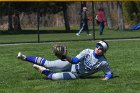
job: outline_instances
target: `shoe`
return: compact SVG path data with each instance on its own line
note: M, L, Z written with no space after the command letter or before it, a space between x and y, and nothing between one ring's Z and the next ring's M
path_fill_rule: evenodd
M80 34L78 33L75 34L78 36L80 36Z
M24 55L20 52L19 52L17 56L17 58L22 60L26 60L26 56Z
M37 65L38 64L34 64L33 67L34 68L40 72L42 73L44 70L47 70L45 67Z
M103 33L100 33L100 35L103 35Z

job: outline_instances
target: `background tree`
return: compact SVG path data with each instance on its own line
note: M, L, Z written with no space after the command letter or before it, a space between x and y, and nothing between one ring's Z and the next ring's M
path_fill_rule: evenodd
M62 5L63 9L64 22L66 30L67 31L69 32L70 30L69 20L67 19L69 19L68 15L67 11L68 13L67 9L68 9L67 3L64 2Z
M17 19L17 30L18 32L21 28L22 27L26 28L31 27L29 28L36 27L37 21L36 13L37 11L37 4L41 5L40 6L40 16L39 14L40 20L40 26L44 27L49 26L66 26L67 23L67 25L66 29L69 29L69 25L71 24L71 26L79 24L80 20L79 14L80 13L76 12L80 10L80 3L82 2L74 2L70 3L62 2L9 2L1 2L0 5L0 17L1 19L0 23L1 27L6 24L7 26L6 30L7 29L11 31L14 27L14 22L13 18L16 13ZM140 18L140 2L132 1L130 2L95 2L95 11L100 7L98 6L103 6L105 10L107 19L108 27L110 28L114 27L113 28L119 27L117 28L123 29L123 23L126 27L127 24L129 28L131 24L132 25L133 25L139 22ZM92 7L91 2L84 2L87 4L88 12L88 17L91 16L92 16ZM122 19L125 15L125 22L124 24L124 19ZM90 24L91 23L87 24L90 25ZM63 10L66 9L68 10ZM66 7L65 5L66 3Z
M111 4L109 2L105 2L104 4L106 16L107 18L107 23L109 28L112 29L113 28L113 24L111 16L109 4Z
M8 6L8 29L9 31L13 31L13 23L12 20L13 22L12 15L12 9L13 11L11 3L9 1Z
M24 11L29 12L30 11L30 7L32 7L31 3L23 2L12 2L13 7L12 7L14 10L13 16L14 14L13 18L14 30L17 31L21 31L20 18L21 11L22 13L23 11L26 12ZM33 4L34 6L34 3ZM28 10L29 11L27 11L27 10Z
M140 22L140 2L136 2L132 1L130 2L126 2L124 3L124 7L125 13L124 11L125 15L125 20L128 22L130 22L126 24L133 25L139 22Z
M118 29L122 31L123 30L125 29L124 22L123 13L122 2L117 2L118 12Z

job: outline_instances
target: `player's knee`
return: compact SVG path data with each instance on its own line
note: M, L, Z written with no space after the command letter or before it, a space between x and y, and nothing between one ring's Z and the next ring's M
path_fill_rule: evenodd
M62 80L63 79L63 75L59 73L54 73L51 77L52 80Z
M51 77L52 80L69 80L76 79L76 76L74 74L70 73L54 73Z

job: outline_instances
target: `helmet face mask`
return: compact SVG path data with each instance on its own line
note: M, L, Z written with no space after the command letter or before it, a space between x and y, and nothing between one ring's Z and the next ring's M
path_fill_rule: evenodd
M108 43L107 45L107 42L106 42L102 40L96 43L96 47L99 46L103 49L104 53L105 52L109 49Z

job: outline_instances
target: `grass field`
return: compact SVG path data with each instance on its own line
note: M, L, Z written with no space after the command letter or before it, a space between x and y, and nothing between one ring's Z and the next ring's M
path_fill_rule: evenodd
M75 33L44 33L39 35L40 39L40 42L57 41L64 41L68 40L66 41L79 40L92 40L93 38L93 34L91 33L93 33L92 29L90 29L90 33L92 34L91 36L87 36L85 32L83 34L82 32L80 36L77 36L75 35L78 30L76 31L75 29ZM0 34L0 43L10 43L25 42L38 42L38 36L37 31L24 30L23 32L22 30L20 34L20 31L19 34ZM140 38L140 30L132 31L127 30L123 31L113 30L105 29L104 31L104 35L99 35L99 32L97 28L95 30L95 39L105 39L120 38ZM25 32L27 33L26 34L23 34ZM28 33L29 33L31 34L27 34ZM58 30L60 30L59 28Z
M71 80L67 80L53 81L46 79L46 76L42 75L33 68L32 67L33 64L26 62L21 61L16 58L18 52L20 51L28 55L34 55L44 57L48 59L48 60L52 60L56 59L52 52L52 47L51 47L55 42L54 43L32 44L10 45L11 46L0 46L0 93L140 93L140 61L140 42L139 40L135 40L119 41L115 40L117 41L108 41L110 48L106 55L109 61L114 73L114 78L108 81L101 81L103 74L101 71L87 78L83 79ZM80 41L78 42L63 42L63 44L67 45L68 49L68 53L70 56L74 56L77 54L82 50L86 48L94 48L96 42L92 41Z

